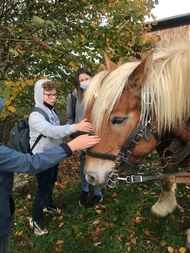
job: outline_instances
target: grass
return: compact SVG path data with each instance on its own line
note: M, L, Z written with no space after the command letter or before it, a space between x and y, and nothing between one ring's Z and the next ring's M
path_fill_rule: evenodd
M177 208L174 213L164 218L159 218L152 215L150 210L152 205L157 201L161 189L160 182L151 182L140 184L120 184L118 189L103 189L104 201L98 205L96 209L85 209L77 204L81 189L78 181L67 181L65 185L57 184L54 191L55 204L63 209L62 213L56 216L49 214L45 214L45 222L49 231L47 235L37 237L33 233L29 226L28 220L31 214L31 209L33 197L30 199L31 191L23 197L16 198L16 204L15 223L12 230L11 245L11 253L29 252L32 253L50 253L54 252L77 253L125 253L129 252L134 253L166 253L170 252L177 253L181 253L185 252L184 246L186 241L185 230L189 228L188 224L190 207L189 200L189 188L184 185L179 185L177 193L177 198L181 208Z

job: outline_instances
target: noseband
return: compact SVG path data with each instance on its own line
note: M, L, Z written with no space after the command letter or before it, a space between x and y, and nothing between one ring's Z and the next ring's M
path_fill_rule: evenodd
M115 162L114 173L117 171L120 166L123 166L136 171L137 173L142 165L140 164L136 165L132 164L128 161L129 156L131 155L134 149L138 144L143 137L146 141L150 141L150 133L152 133L156 139L157 145L160 143L160 137L159 137L157 129L152 125L150 117L145 124L144 123L144 127L141 120L139 123L134 129L128 138L125 142L120 151L116 154L109 154L103 153L93 152L88 149L87 150L87 155L88 155L95 158L101 159L110 160Z

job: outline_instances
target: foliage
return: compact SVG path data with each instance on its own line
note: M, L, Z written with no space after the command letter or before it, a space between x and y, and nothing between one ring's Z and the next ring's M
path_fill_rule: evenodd
M116 62L121 56L126 60L132 58L140 58L143 52L150 50L154 45L158 38L150 38L145 33L150 29L150 25L144 26L145 16L151 16L151 11L158 2L158 0L86 0L77 1L71 0L42 0L34 1L24 0L20 1L16 0L2 0L0 4L0 79L6 81L2 87L6 99L9 106L5 116L12 112L17 108L19 112L23 112L23 103L25 108L31 107L32 87L36 79L46 76L53 78L61 82L61 95L66 96L73 86L73 81L72 77L75 70L82 65L88 66L95 74L97 62L102 62L103 51L106 51L109 57Z

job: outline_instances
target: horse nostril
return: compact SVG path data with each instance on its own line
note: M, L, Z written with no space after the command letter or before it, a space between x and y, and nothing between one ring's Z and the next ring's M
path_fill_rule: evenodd
M87 175L86 179L88 182L89 183L93 185L95 184L95 177L90 175Z

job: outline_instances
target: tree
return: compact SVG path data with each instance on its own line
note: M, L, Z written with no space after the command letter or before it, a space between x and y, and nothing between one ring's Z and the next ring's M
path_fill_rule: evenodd
M20 112L23 113L22 106L19 107L19 103L24 100L30 107L32 102L31 96L35 80L43 76L51 77L61 82L62 86L62 94L67 95L73 84L72 79L73 74L76 69L81 66L87 66L95 73L97 68L96 63L103 61L103 53L106 52L111 59L116 62L121 56L126 60L133 58L141 58L142 54L153 47L158 38L152 38L144 36L151 26L144 26L145 16L152 16L151 11L158 2L158 0L83 0L79 1L75 0L39 0L35 1L25 0L2 0L0 7L0 76L3 83L0 92L4 92L9 108L6 115L15 110L15 107L20 108Z

